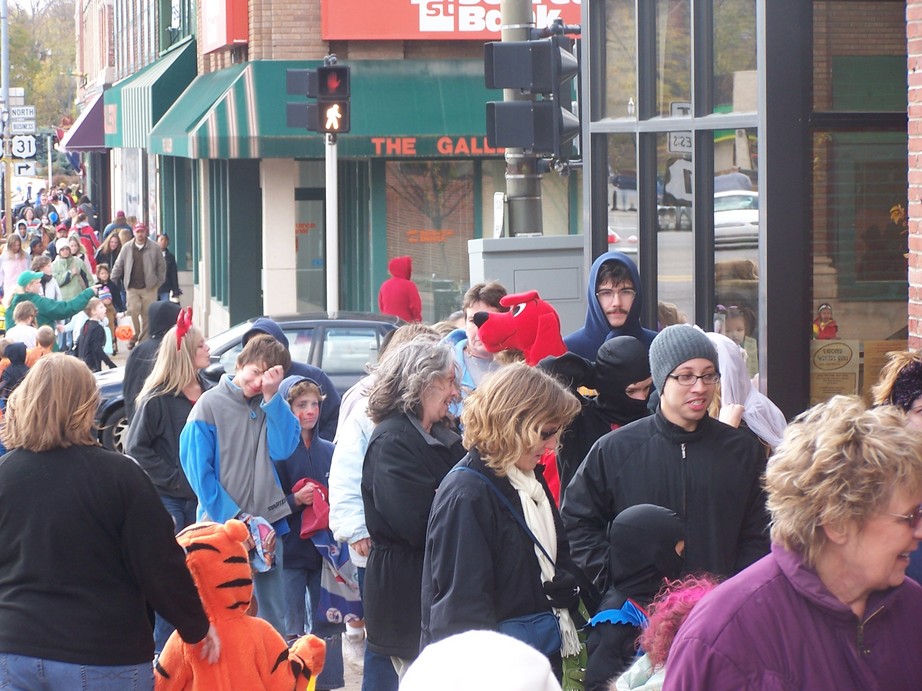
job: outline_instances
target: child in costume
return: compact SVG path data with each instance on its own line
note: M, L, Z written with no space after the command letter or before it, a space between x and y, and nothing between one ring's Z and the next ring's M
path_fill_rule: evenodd
M680 573L684 563L685 532L682 520L670 509L650 504L641 504L625 509L615 517L609 529L610 553L619 557L610 561L610 586L604 595L598 611L589 621L590 631L587 642L588 660L585 682L585 691L602 691L608 688L608 682L628 668L637 656L635 642L647 620L644 608L648 606L663 584L664 579L675 579Z
M221 654L217 663L209 664L202 660L191 645L184 643L176 631L171 635L155 665L155 686L157 690L184 689L191 691L216 691L246 689L313 691L316 679L323 667L325 648L323 641L311 635L298 638L289 649L284 640L267 621L246 614L254 594L247 551L243 543L251 534L245 523L232 519L224 523L195 523L179 533L177 540L187 553L186 562L198 589L205 611L221 642Z
M834 340L838 338L838 328L833 316L831 305L827 303L823 303L818 307L817 316L813 323L813 336L815 340Z

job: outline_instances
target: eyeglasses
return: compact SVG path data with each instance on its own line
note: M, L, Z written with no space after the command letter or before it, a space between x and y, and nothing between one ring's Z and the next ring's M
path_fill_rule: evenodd
M633 300L636 295L637 291L633 289L623 289L619 290L603 289L595 293L596 297L601 301L606 302L611 301L616 297L620 298L626 301Z
M887 512L887 515L898 518L907 523L912 530L916 529L922 519L922 505L920 505L907 515L898 514Z
M684 387L691 387L700 379L707 385L716 385L720 379L720 374L716 372L712 372L701 375L697 375L690 373L685 373L677 375L669 373L666 377L676 380L678 384Z
M540 436L542 441L546 441L559 434L560 432L560 426L551 430L540 430Z

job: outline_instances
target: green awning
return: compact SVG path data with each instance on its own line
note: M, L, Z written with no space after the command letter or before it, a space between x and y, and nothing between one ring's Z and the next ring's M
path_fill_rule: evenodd
M485 147L485 101L502 99L502 92L485 89L482 62L471 60L443 61L351 61L351 133L338 136L340 157L406 156L502 155ZM197 78L152 131L148 143L150 153L196 158L318 158L324 156L324 140L321 135L287 127L285 102L299 100L298 96L286 96L286 70L292 68L312 68L322 64L317 61L253 61Z
M111 148L147 148L149 133L167 110L191 83L196 74L196 50L194 41L190 41L170 52L133 75L118 82L105 92L105 144Z

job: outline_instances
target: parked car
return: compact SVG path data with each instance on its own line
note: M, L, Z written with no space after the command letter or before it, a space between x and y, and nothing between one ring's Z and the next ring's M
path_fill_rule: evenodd
M714 213L715 245L720 246L749 247L756 247L758 243L759 227L759 197L758 192L743 190L735 190L714 193Z
M280 325L289 341L289 348L293 361L307 363L323 369L341 395L366 374L366 366L375 363L383 336L402 323L400 319L389 315L358 313L339 313L331 317L325 314L311 314L271 317ZM99 441L107 448L122 451L127 425L123 396L124 368L117 368L95 374L101 399L96 414ZM203 371L205 377L214 382L218 382L224 373L233 373L237 356L242 349L242 338L251 327L255 318L236 325L225 331L207 339L211 354L211 365Z

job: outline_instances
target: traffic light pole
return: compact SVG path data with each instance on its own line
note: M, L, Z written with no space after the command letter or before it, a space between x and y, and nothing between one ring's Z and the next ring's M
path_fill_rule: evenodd
M541 199L541 176L538 171L538 157L518 148L506 148L505 152L506 168L506 197L509 222L508 227L510 236L526 234L543 234ZM531 0L501 0L500 6L501 20L501 41L525 41L530 39L530 30L534 28ZM512 101L528 99L531 95L524 95L518 89L504 89L504 101Z
M337 134L326 134L325 151L325 241L326 308L329 313L337 312L339 308L339 270L338 215L338 177Z

